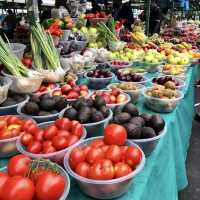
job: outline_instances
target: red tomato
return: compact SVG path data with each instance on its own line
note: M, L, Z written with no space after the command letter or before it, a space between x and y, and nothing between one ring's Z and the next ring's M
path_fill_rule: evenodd
M33 135L37 132L38 132L39 128L38 129L37 125L32 123L32 124L29 125L29 128L28 126L26 132L27 132Z
M68 131L66 130L58 130L57 132L57 136L61 136L67 138L72 134Z
M82 135L84 130L83 126L79 123L72 125L72 134L78 136L79 139Z
M125 159L125 155L128 148L128 146L122 146L120 147L121 153L121 161L124 161Z
M106 159L101 159L96 162L91 166L88 174L88 178L96 180L109 180L113 178L114 176L114 168L111 161Z
M71 122L68 118L60 118L62 119L58 119L55 121L55 125L60 129L67 130L71 130L72 123Z
M104 153L106 153L109 147L109 145L105 145L100 148L102 149Z
M74 124L78 124L80 123L76 120L72 120L71 123L72 126L76 125Z
M74 144L78 141L79 141L79 140L78 136L74 135L70 135L67 139L67 146L70 146Z
M41 152L42 146L41 142L37 141L34 141L30 143L27 148L27 151L31 153L38 154Z
M0 200L2 195L3 197L4 193L3 195L2 192L4 186L9 178L10 177L6 174L2 172L0 172Z
M48 147L51 146L52 146L52 141L51 140L47 140L45 141L44 141L42 145L43 149Z
M88 152L93 148L89 145L86 146L81 149L84 151L85 157L88 153Z
M36 131L34 135L34 140L36 140L42 142L44 139L44 131L42 129L38 129L37 133Z
M66 184L65 179L63 176L51 173L45 173L40 176L39 176L38 180L36 184L36 187L35 192L38 199L39 200L57 200L60 198L64 191L65 187Z
M53 136L52 143L53 147L57 148L55 149L57 150L61 150L67 147L68 147L67 139L65 137L59 136L55 136L54 138Z
M79 148L76 148L73 150L72 151L69 158L70 167L73 169L75 169L78 164L84 161L85 161L86 156L83 150Z
M128 149L126 151L125 158L125 162L133 169L140 163L142 158L142 154L140 150L138 148L134 147L128 147Z
M1 130L0 133L0 138L3 139L7 139L12 137L11 131L9 130Z
M18 176L13 176L8 179L2 190L3 195L1 198L1 200L32 200L33 196L34 196L34 192L35 188L33 182L29 179L24 177Z
M22 124L22 120L16 116L12 116L12 115L7 118L7 123L8 125L17 124L21 125Z
M47 147L43 148L43 153L48 154L48 153L52 153L56 152L56 149L52 146Z
M88 174L90 169L90 165L86 162L80 162L76 167L75 172L79 175L86 178L88 177Z
M122 126L117 124L109 124L104 130L104 140L106 144L113 145L120 145L118 146L124 145L125 142L127 138L127 133L126 129Z
M9 126L8 127L8 130L10 130L12 137L15 137L20 135L21 133L21 125L16 125L18 126L14 125L11 125ZM10 126L12 126L17 126L15 127L11 128L13 127L10 128L11 127Z
M104 158L104 153L101 148L93 148L87 153L86 157L86 161L87 159L88 163L93 164L95 162Z
M54 138L53 137L57 135L57 131L58 131L57 127L54 125L50 125L49 127L45 128L44 133L44 137L46 140L50 140Z
M25 120L24 124L23 125L23 130L27 132L28 129L31 124L35 124L34 123L30 118L29 120Z
M118 162L120 163L115 164L114 168L115 170L115 178L119 178L127 175L132 172L132 171L131 167L127 164L122 162Z
M7 171L8 169L8 174L11 176L24 176L28 174L29 169L29 165L31 161L31 160L28 156L20 154L18 155L17 155L11 158L8 162Z
M0 121L0 130L5 129L7 126L7 121L2 119Z
M104 141L101 139L97 139L90 143L90 147L91 145L93 148L97 148L102 147L105 145Z
M105 154L105 158L110 160L115 163L120 162L121 160L121 151L119 146L115 145L113 145L109 146L109 147Z

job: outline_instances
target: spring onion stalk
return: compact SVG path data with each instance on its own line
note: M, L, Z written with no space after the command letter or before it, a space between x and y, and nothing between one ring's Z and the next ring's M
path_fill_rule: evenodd
M41 54L41 49L38 42L32 34L31 34L30 38L31 42L32 53L34 60L35 67L40 70L43 69L43 64Z
M8 43L8 44L5 43L1 36L0 37L0 61L12 75L20 77L23 76L27 76L28 74L28 70L22 63L18 58L12 51L10 47L9 42Z
M60 68L60 62L58 53L54 45L53 40L50 34L43 29L40 24L36 22L32 27L31 25L31 31L34 37L37 41L40 46L41 49L44 56L47 60L49 64L47 67L51 70L56 70L59 66Z

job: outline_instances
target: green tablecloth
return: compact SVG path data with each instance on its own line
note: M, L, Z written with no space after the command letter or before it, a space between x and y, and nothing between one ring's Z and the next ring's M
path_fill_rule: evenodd
M194 99L194 83L197 72L197 67L189 68L186 84L185 94L185 98L181 102L174 112L169 114L162 114L166 122L168 131L166 135L160 141L152 155L148 157L144 168L142 172L135 178L133 183L128 192L124 195L116 199L123 200L178 200L178 192L188 185L185 164L191 131L194 111L193 109ZM70 200L81 200L92 199L81 192L73 180L68 198ZM141 101L138 106L141 111L148 111L143 105ZM6 160L0 160L0 169L5 164Z

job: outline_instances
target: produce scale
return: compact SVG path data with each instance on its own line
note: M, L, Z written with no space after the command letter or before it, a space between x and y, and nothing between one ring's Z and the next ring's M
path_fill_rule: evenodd
M124 29L123 24L102 12L101 13L81 15L75 20L68 16L61 19L48 19L41 24L35 21L30 25L30 36L31 52L24 53L26 46L22 44L9 42L0 37L0 61L1 65L0 86L0 200L66 200L112 199L125 200L177 200L179 191L184 189L188 185L185 164L194 114L194 86L198 73L200 54L197 44L200 33L198 21L180 21L176 27L167 27L158 35L146 36L142 24L135 24L130 31Z

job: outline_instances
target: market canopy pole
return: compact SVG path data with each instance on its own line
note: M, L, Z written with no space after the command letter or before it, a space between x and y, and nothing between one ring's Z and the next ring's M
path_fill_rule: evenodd
M151 0L145 0L145 6L144 4L145 14L145 32L148 37L149 34L149 26L150 12Z
M27 12L29 24L33 23L34 21L38 21L39 23L39 17L38 4L38 0L27 0L26 4L27 8Z

